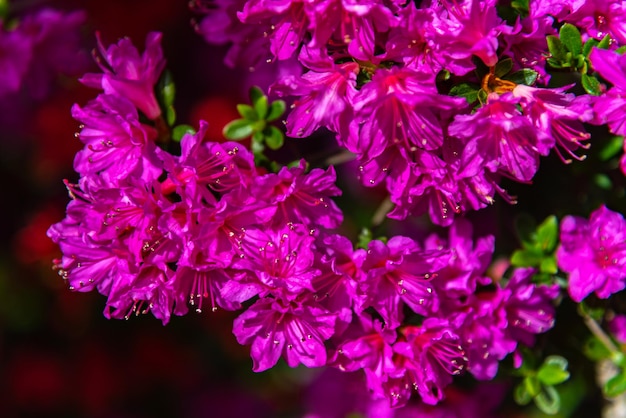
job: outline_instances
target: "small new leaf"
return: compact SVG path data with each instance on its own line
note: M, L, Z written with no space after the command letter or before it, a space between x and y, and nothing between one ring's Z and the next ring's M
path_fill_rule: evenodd
M558 413L561 403L559 394L553 386L544 386L541 391L534 399L536 406L542 411L547 414L552 415Z
M253 126L253 122L245 119L237 119L227 124L223 129L223 134L227 139L236 140L240 140L248 137L253 134L254 130Z
M620 395L626 391L626 373L621 369L620 373L608 380L604 386L603 389L604 394L608 397L615 397Z
M182 125L178 125L172 129L172 139L175 141L180 142L184 135L189 134L193 136L196 132L192 126L184 124L180 124Z
M275 101L274 101L270 104L269 111L266 118L267 121L270 122L274 121L281 117L285 111L286 107L285 101L281 100L277 100Z
M260 88L254 85L250 90L250 98L252 105L256 111L258 115L259 119L265 119L267 115L268 111L268 99Z
M263 133L265 138L265 141L268 147L273 150L277 150L282 147L284 141L284 137L282 132L277 127L273 126L267 126Z
M259 120L259 117L256 111L252 106L245 104L238 104L237 106L237 110L241 117L250 121L255 121Z
M536 241L540 249L544 252L550 252L555 249L558 238L558 221L556 216L552 215L545 219L539 227L537 228Z
M521 383L515 387L514 394L513 392L515 402L520 405L527 405L532 399L533 398L528 391L524 383L523 382Z
M538 371L537 378L545 385L553 386L565 382L571 376L567 370L568 364L566 359L560 356L548 356Z

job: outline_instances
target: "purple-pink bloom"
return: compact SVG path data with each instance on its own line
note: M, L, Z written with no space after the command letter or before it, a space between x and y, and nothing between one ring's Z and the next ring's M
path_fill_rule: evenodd
M446 252L438 250L423 251L415 241L407 237L395 236L386 243L376 240L371 241L368 246L367 254L362 267L364 274L359 286L365 297L364 305L360 309L371 307L375 308L385 320L386 326L393 329L398 327L403 319L403 304L407 305L416 313L426 315L436 310L438 306L438 297L434 292L431 282L438 272L447 262Z
M305 173L306 164L303 159L297 167L283 167L277 174L271 173L256 178L254 183L251 187L251 194L261 201L276 207L276 214L273 219L272 225L276 227L290 222L295 223L302 223L311 227L335 228L340 225L343 219L343 215L340 209L329 197L341 195L341 190L335 185L336 177L334 167L330 166L327 170L318 168L312 169L309 173Z
M290 367L296 367L299 363L309 367L320 367L325 365L327 360L327 353L324 342L333 335L336 315L319 306L311 297L304 296L290 302L269 297L259 299L235 320L233 324L233 332L239 343L243 345L251 345L251 356L253 360L253 371L258 372L266 370L274 366L282 355Z
M580 302L594 291L598 297L605 299L613 294L623 290L626 285L626 222L621 214L602 206L591 214L588 220L581 217L568 215L561 221L560 232L560 245L558 249L556 255L559 268L568 274L568 293L575 302Z
M83 107L75 104L72 109L72 116L81 123L83 127L77 136L85 145L84 149L77 153L74 162L74 169L83 176L101 176L111 184L119 184L129 177L139 178L146 182L150 182L158 177L162 171L161 163L156 156L156 147L155 142L157 133L155 129L140 122L138 112L131 102L123 97L112 95L102 94Z
M539 159L538 139L535 128L527 117L521 113L518 107L520 99L509 93L501 95L490 93L486 104L470 115L457 115L449 127L449 134L468 142L463 150L461 164L461 176L465 177L474 176L482 172L485 167L492 172L499 172L511 176L519 181L530 181L538 169Z
M129 38L123 38L105 50L101 40L98 36L98 46L102 59L96 59L103 72L102 74L90 73L84 75L80 80L87 86L104 90L105 93L122 96L130 101L151 120L157 119L161 114L161 110L155 96L154 89L165 66L165 62L160 43L163 34L156 32L152 32L147 35L145 51L140 55Z

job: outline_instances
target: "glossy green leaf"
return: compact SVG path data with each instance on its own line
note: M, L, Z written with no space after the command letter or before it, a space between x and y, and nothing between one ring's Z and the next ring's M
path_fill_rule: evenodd
M582 53L582 42L581 35L579 31L573 24L566 23L559 29L559 38L563 45L571 52L574 57Z
M236 140L240 140L248 137L254 133L253 122L243 119L237 119L227 124L223 129L223 134L227 139Z
M530 86L534 84L538 78L538 74L536 71L529 69L523 69L507 75L502 79L514 82L516 84L521 84Z
M538 395L534 399L536 406L543 412L550 415L554 415L559 411L561 403L559 394L553 386L544 386Z
M190 134L192 135L196 133L196 132L192 126L184 124L182 124L177 126L172 129L172 139L175 141L180 142L184 135L186 134Z
M283 115L286 109L286 103L282 100L276 100L271 103L266 119L269 122L275 121Z
M600 42L593 38L589 38L584 44L582 50L582 54L586 57L588 57L593 47L598 45L599 43Z
M597 47L600 49L607 49L610 47L611 43L611 36L607 34L598 44Z
M455 96L462 97L467 100L468 104L473 104L478 98L478 93L480 89L480 86L474 84L468 83L462 83L451 88L450 95Z
M600 83L596 77L586 74L582 74L581 79L581 83L585 91L589 94L597 96L601 95L601 87Z
M284 136L281 130L274 126L268 126L264 132L265 140L268 147L273 150L276 150L282 147L284 143Z
M567 54L568 50L558 37L553 35L548 35L546 39L548 45L548 49L553 59L561 62L567 60Z
M513 64L513 63L511 58L505 58L497 63L495 67L495 75L496 77L501 78L510 72L512 68Z
M619 373L607 381L603 388L604 394L608 397L615 397L620 395L626 392L626 373L621 369Z
M259 115L258 115L256 110L251 106L246 104L238 104L237 106L237 110L241 117L244 119L251 121L255 121L259 120Z

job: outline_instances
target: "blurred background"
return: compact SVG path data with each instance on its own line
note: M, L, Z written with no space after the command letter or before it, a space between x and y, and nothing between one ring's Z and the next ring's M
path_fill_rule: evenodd
M246 101L249 86L263 83L263 75L229 69L221 63L227 47L209 46L194 30L194 20L199 18L184 0L0 0L4 29L47 7L67 13L82 10L85 18L64 41L73 64L56 73L53 68L35 87L33 73L17 91L0 97L0 175L4 192L0 227L0 418L42 417L134 418L155 417L301 417L314 410L310 417L345 417L351 410L351 399L362 397L365 390L358 378L333 371L290 369L282 363L268 372L253 374L248 348L239 346L230 330L237 313L221 311L173 318L166 328L150 314L125 321L109 321L103 317L104 297L96 293L70 292L52 268L52 260L60 256L58 248L45 236L50 225L61 220L69 199L62 179L78 180L72 168L73 157L82 145L74 136L79 127L69 111L74 103L85 104L99 93L77 82L82 73L99 71L91 56L97 30L105 46L127 35L141 52L147 32L157 30L163 32L163 50L177 87L176 104L178 122L196 126L200 118L209 121L208 140L222 141L221 128L237 116L235 105ZM556 158L548 159L534 183L545 185L537 189L516 185L521 204L514 211L530 213L539 221L563 207L578 208L582 215L599 202L613 200L616 211L624 207L624 181L616 166L605 169L604 187L594 187L595 180L586 178L585 166L566 171ZM437 412L425 407L399 416L483 418L497 406L510 385L491 386L473 396L451 389L447 406ZM589 370L573 379L567 394L572 403L567 416L594 417L598 411L598 393L591 393L593 372ZM512 218L514 210L504 204L471 215L481 228L480 234L513 235L511 222L504 224L499 220ZM45 46L32 57L35 70L47 69L46 55L57 53ZM11 46L0 43L0 81L6 60L11 60ZM499 241L501 253L509 253L518 246L516 241ZM508 412L503 417L542 416L535 411L526 416ZM557 333L571 331L566 324ZM376 206L366 209L370 217ZM554 199L555 189L562 198Z

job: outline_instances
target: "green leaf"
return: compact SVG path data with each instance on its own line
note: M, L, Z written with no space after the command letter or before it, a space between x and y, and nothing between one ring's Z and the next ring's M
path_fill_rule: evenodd
M594 183L600 188L604 190L611 190L613 186L611 179L605 174L601 173L597 173L594 177Z
M175 110L173 106L168 106L165 110L166 121L168 125L168 126L172 126L175 124L176 118L176 114Z
M585 43L583 46L582 50L582 54L586 57L588 57L593 47L598 45L599 42L595 39L593 38L589 38Z
M365 249L369 248L368 247L369 242L372 241L373 237L372 231L368 228L363 227L358 237L358 242L357 240L356 248Z
M284 113L286 108L286 103L282 100L276 100L271 103L266 119L269 123L276 120L281 117Z
M522 17L526 17L529 13L529 0L513 0L511 3L511 7L517 11Z
M556 216L552 215L545 219L540 225L537 230L536 238L536 242L539 244L540 248L544 252L550 252L554 250L556 246L558 239L558 221Z
M554 60L561 62L565 61L567 58L567 54L568 50L561 40L557 37L553 35L548 35L546 39L547 41L549 51Z
M175 141L180 142L184 135L186 134L190 134L192 135L196 133L196 132L192 126L184 124L180 124L173 128L172 133L172 139Z
M251 121L258 121L259 119L259 115L258 115L256 110L251 106L246 104L238 104L237 106L237 110L241 117L244 119Z
M507 74L511 71L513 65L512 60L511 58L507 58L498 62L495 67L495 76L499 78L501 78Z
M539 266L542 260L543 254L535 249L527 249L525 250L517 250L512 254L511 259L511 264L516 267L535 267Z
M570 375L567 370L568 364L567 360L560 356L554 355L546 358L544 362L538 371L537 378L545 385L556 385L562 383L568 379Z
M481 89L477 91L477 99L478 99L480 103L484 104L487 100L488 94L485 90Z
M608 49L611 43L611 39L610 35L607 34L599 43L597 46L600 49Z
M526 389L530 396L534 398L536 396L540 393L541 389L541 385L537 377L533 376L528 376L524 378L523 383Z
M594 361L598 361L610 358L612 354L608 348L595 336L591 336L586 342L583 347L583 352L590 360Z
M559 412L561 402L559 394L553 386L544 386L541 391L534 399L536 406L543 412L550 415L553 415Z
M573 24L566 23L559 29L559 38L563 45L571 52L574 57L582 53L582 42L581 35L579 31Z
M615 50L616 53L620 54L620 55L625 53L626 51L626 45L625 45L623 46L622 46Z
M264 143L264 136L262 131L255 131L253 135L252 136L252 140L253 142Z
M523 69L510 74L502 78L502 79L514 82L516 84L521 84L531 86L536 82L538 75L536 71L529 69Z
M611 136L608 142L602 148L599 152L599 158L603 161L607 161L615 156L620 153L624 146L624 137L620 135L616 136Z
M468 104L474 103L478 98L478 92L481 88L477 85L469 83L463 83L458 85L454 86L450 89L450 95L454 96L463 97L467 100Z
M579 310L582 315L590 317L596 321L600 321L604 318L605 312L605 308L601 306L599 307L593 307L589 306L587 302L583 301L578 305Z
M176 90L172 75L170 71L165 70L159 80L157 86L158 90L158 94L162 102L163 108L166 108L174 104Z
M250 98L252 105L256 111L260 119L265 119L267 115L268 111L268 99L260 88L254 85L250 90Z
M604 394L608 397L615 397L620 395L626 391L626 373L621 369L620 373L608 380L604 386L603 389Z
M558 272L558 268L555 255L544 257L541 261L539 268L542 273L552 274L556 274Z
M587 93L592 95L599 96L601 93L601 87L600 83L596 77L586 74L582 74L581 78L581 82L584 89Z
M251 149L255 157L259 155L262 155L265 149L265 144L261 141L257 141L253 140L251 143ZM264 159L267 160L267 158Z
M513 395L515 402L520 405L527 405L532 399L533 398L528 391L523 381L522 383L521 383L515 387Z
M284 142L284 136L281 130L274 126L268 126L264 131L265 142L269 148L273 150L277 150L283 146Z
M237 119L227 124L223 129L223 134L227 139L236 140L240 140L248 137L254 133L253 122L243 119Z

